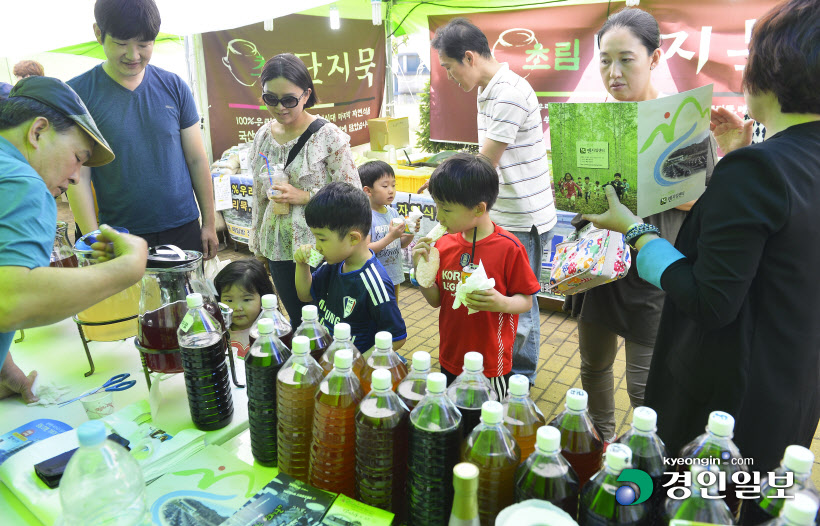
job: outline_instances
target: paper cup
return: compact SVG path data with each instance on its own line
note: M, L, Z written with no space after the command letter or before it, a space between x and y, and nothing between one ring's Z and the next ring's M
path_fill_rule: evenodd
M469 278L472 274L474 272L478 269L478 265L472 263L463 267L462 272L461 280L462 284L466 282L467 278Z
M315 249L311 249L310 255L308 259L308 264L312 267L318 267L320 263L321 263L323 259L323 255Z
M102 391L82 399L81 401L89 420L100 419L114 412L113 399L113 393L109 391Z
M395 227L400 225L404 223L404 219L400 218L395 218L391 219L391 227Z

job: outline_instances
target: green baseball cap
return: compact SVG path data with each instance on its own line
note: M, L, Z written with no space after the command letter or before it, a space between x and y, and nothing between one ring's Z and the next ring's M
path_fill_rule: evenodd
M75 91L69 86L60 80L55 78L42 76L32 76L19 80L9 94L9 98L20 97L31 99L50 107L66 116L72 120L87 133L96 144L91 156L84 165L90 167L102 166L114 160L115 155L96 125L87 108Z

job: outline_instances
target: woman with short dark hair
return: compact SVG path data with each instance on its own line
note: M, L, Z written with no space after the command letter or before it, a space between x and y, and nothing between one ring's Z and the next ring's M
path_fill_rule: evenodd
M754 458L754 471L766 472L777 466L788 444L810 447L820 416L820 323L820 281L815 274L820 266L820 205L820 93L817 89L820 67L817 38L820 16L816 0L786 0L758 20L753 30L743 86L750 116L766 126L769 136L765 142L735 149L718 163L706 191L692 209L673 246L618 202L614 190L607 188L610 209L605 214L584 216L598 226L623 232L639 252L636 262L640 276L667 293L646 389L645 403L658 412L658 432L673 454L702 431L711 411L722 410L735 416L734 439L744 457ZM749 139L741 124L714 131L719 141L734 134L734 147Z
M299 320L304 303L299 300L295 287L295 265L292 253L302 245L316 243L304 219L304 207L312 196L327 183L334 181L344 181L361 186L349 145L350 137L336 126L305 111L319 101L309 72L302 60L290 53L277 55L266 62L261 72L262 100L273 119L265 123L256 133L251 151L251 166L253 173L252 220L249 247L251 251L268 259L268 265L278 294L291 320ZM275 164L283 164L288 183L272 185L268 169L273 172ZM274 203L285 203L289 205L289 213L280 215L274 213ZM279 194L269 199L266 192L272 187ZM309 137L299 149L300 137L307 133Z

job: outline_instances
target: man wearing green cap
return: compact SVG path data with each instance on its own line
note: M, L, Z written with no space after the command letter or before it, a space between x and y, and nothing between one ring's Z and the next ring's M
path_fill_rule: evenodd
M56 232L57 210L54 198L65 192L69 184L76 184L80 166L98 166L111 162L114 155L77 94L65 83L51 77L30 77L19 81L7 99L0 102L0 258L0 366L5 361L15 330L54 323L82 311L137 282L144 272L148 249L144 240L103 226L100 243L93 247L100 264L79 268L49 268L50 255ZM10 361L0 372L0 397L23 390L28 402L36 399L30 391L33 375L28 378Z

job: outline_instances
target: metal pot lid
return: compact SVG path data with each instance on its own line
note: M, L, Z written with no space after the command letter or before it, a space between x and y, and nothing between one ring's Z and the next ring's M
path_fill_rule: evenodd
M94 243L98 242L98 237L102 231L99 230L95 230L81 237L75 244L75 250L82 253L89 253L93 251L91 247ZM123 233L130 233L125 227L110 227L118 232Z
M184 251L173 245L162 245L148 248L147 268L157 268L161 269L177 267L178 266L196 262L203 257L202 253L197 251Z

